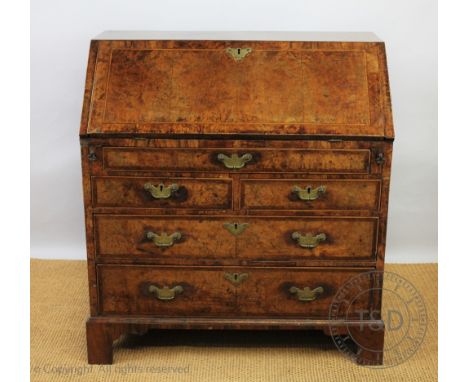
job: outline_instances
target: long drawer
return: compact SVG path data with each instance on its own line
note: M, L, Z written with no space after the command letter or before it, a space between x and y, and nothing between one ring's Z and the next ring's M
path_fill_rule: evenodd
M266 149L261 148L227 149L196 149L189 148L179 149L159 148L103 147L103 158L104 168L111 170L130 171L152 171L223 172L227 171L260 173L272 172L332 173L355 174L367 174L370 170L370 149L336 149L332 150L318 149Z
M296 259L319 260L329 259L352 260L375 260L378 218L351 218L253 217L233 216L227 217L185 216L134 216L97 214L95 218L95 235L97 255L102 257L143 258L169 258L214 259L233 258L267 260Z
M182 267L164 267L117 265L100 265L98 269L100 309L102 314L123 315L127 314L159 316L181 315L186 316L240 316L244 315L267 316L290 316L327 317L333 297L341 286L368 269L348 269L260 268ZM359 277L359 288L361 292L346 313L349 319L362 311L368 309L370 300L371 278Z

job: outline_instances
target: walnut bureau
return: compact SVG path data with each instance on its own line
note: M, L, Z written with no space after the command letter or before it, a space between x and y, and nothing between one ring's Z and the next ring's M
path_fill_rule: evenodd
M91 41L80 132L91 316L87 322L88 361L92 364L112 363L112 342L124 333L143 333L149 329L289 329L345 332L359 323L360 329L356 360L360 363L382 364L383 352L368 351L366 342L383 351L384 323L380 316L381 293L371 291L375 281L363 282L364 298L343 316L330 317L330 305L337 291L350 279L367 271L384 269L384 261L392 147L394 137L384 43L371 33L163 33L107 32ZM378 314L357 316L362 309Z

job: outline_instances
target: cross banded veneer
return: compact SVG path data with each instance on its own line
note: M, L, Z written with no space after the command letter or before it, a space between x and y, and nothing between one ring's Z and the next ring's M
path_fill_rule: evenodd
M383 270L392 148L394 138L384 44L372 34L275 33L237 37L233 34L193 34L193 38L175 33L118 34L106 33L91 42L80 133L82 160L91 318L87 322L88 358L91 364L112 363L112 341L125 333L143 333L149 329L322 329L325 333L350 331L357 340L357 363L382 364L384 324L379 315L382 297L370 278L361 280L364 292L349 310L330 318L330 305L338 289L356 275L373 270Z

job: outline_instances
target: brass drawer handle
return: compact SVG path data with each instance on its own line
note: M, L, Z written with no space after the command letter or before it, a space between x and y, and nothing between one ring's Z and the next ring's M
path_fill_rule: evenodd
M239 285L247 279L249 275L248 273L231 273L227 272L225 273L224 274L224 278L230 282L234 285L237 286Z
M153 232L149 231L148 233L147 231L146 237L151 240L158 247L169 247L173 245L175 241L179 240L183 237L181 233L177 231L169 235L167 233L163 232L161 234L157 234Z
M305 201L310 201L318 199L318 198L326 192L326 186L322 185L314 189L309 185L304 189L300 188L299 186L295 185L292 189L293 192L296 193L299 199Z
M228 156L222 153L217 154L217 159L224 164L225 167L229 169L239 169L244 167L246 163L247 163L253 159L253 158L252 154L248 153L244 154L239 157L237 153L236 155L235 153L230 156Z
M167 199L171 197L173 193L177 191L180 187L176 184L172 184L168 186L164 186L163 182L156 186L150 183L146 183L143 188L150 193L154 199Z
M326 234L322 233L315 235L308 233L306 235L302 235L298 232L293 232L292 234L292 238L297 241L298 245L304 248L313 248L317 247L320 243L325 241L327 238Z
M157 299L165 301L174 300L177 294L181 294L183 291L183 287L179 285L174 286L173 288L169 288L168 286L164 286L160 288L155 285L150 285L149 284L148 291L151 295L154 295Z
M324 292L324 288L322 287L318 287L312 290L311 291L310 287L306 287L302 289L298 288L299 287L292 286L289 290L289 292L297 297L297 300L305 302L310 302L315 300Z
M227 223L223 224L223 227L228 230L231 234L235 236L239 235L245 231L249 224L247 223Z

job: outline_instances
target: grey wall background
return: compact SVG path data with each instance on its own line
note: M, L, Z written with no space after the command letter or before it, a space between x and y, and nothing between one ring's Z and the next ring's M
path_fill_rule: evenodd
M386 42L396 135L391 190L387 253L387 262L432 262L437 260L437 2L433 0L329 0L320 2L307 0L225 2L221 1L133 0L86 0L74 1L52 0L31 0L31 256L45 258L85 259L85 243L78 134L89 42L91 38L104 30L273 30L310 31L373 31Z

